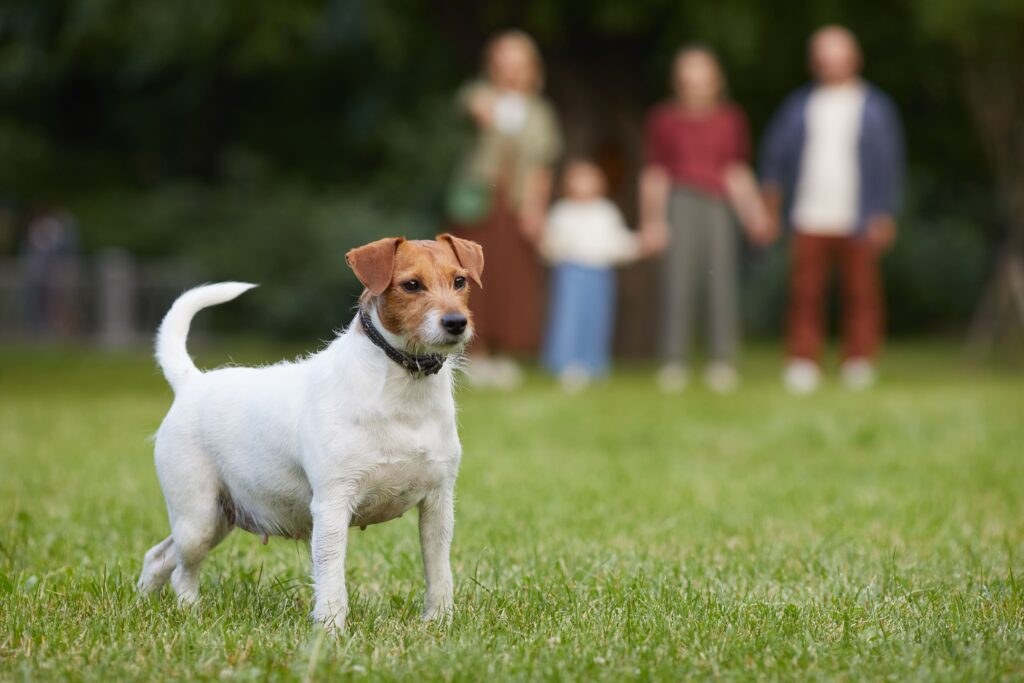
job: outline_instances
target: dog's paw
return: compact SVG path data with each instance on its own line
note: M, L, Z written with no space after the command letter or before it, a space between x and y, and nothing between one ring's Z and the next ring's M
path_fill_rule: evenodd
M340 635L345 632L347 615L347 608L332 610L319 607L313 610L312 620L327 631L328 633Z
M199 607L199 597L198 592L192 591L178 593L176 602L179 608L184 610L188 610Z
M157 586L153 580L145 575L143 575L138 580L135 585L137 593L142 597L147 597L155 595L163 585Z
M440 602L435 605L427 605L421 618L425 621L438 621L445 620L451 617L454 608L453 601L448 601Z

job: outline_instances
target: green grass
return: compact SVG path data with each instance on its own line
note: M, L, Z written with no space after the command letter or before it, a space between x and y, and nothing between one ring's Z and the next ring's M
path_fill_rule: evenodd
M255 536L238 531L211 555L204 568L201 607L179 611L168 592L153 601L138 600L132 590L143 552L168 532L147 440L169 405L171 393L147 356L22 349L0 353L0 680L313 679L642 679L721 678L726 679L1023 680L1024 667L1024 376L1012 368L966 368L956 348L914 345L895 348L887 355L882 386L856 395L831 385L811 399L793 399L779 390L775 351L757 350L748 356L744 390L724 399L697 387L678 397L662 398L643 369L626 370L580 397L565 397L545 378L532 377L522 392L507 394L462 390L460 398L464 448L453 555L458 611L447 625L425 625L418 618L423 593L414 515L351 536L348 567L352 607L347 634L334 639L311 626L308 548L278 539L263 547ZM273 358L266 349L248 348L238 361ZM206 351L205 364L225 362L227 355Z

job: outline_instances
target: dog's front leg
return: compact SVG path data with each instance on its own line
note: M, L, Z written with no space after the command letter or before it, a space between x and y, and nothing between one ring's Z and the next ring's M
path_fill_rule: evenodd
M312 554L315 603L312 618L330 630L344 631L348 610L348 601L345 580L345 563L348 531L352 513L347 497L332 496L322 500L314 499L311 508L313 519Z
M419 530L426 585L424 619L434 619L451 611L453 604L453 583L450 562L450 550L454 528L454 507L453 492L450 487L430 493L419 505Z

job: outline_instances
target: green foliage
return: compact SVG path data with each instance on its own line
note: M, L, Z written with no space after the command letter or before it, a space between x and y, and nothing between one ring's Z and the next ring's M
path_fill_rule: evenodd
M959 322L970 318L977 303L977 294L984 285L993 251L983 229L995 221L996 208L987 204L984 197L963 197L955 210L936 209L943 204L934 198L943 191L933 178L919 175L914 180L898 230L897 242L882 258L884 286L887 304L887 329L898 336L928 330L940 332L954 331ZM783 331L787 306L789 243L785 241L761 253L748 253L748 263L743 284L743 306L745 329L756 336L778 335ZM838 321L841 303L838 282L838 264L833 264L834 280L831 295L833 324Z
M918 178L899 227L897 242L883 260L886 291L888 327L896 333L906 333L928 328L941 330L943 325L955 329L950 323L969 319L977 305L978 293L984 286L993 253L985 236L984 226L995 222L996 208L977 198L965 197L956 209L945 210L933 208L938 203L928 201L927 194L940 192L940 188L928 187L926 178Z
M1018 0L978 0L968 3L951 0L916 0L912 4L924 30L937 38L956 45L962 49L972 53L1013 52L1019 54L1024 47L1021 43L1024 38L1024 4Z
M579 396L566 397L552 382L532 376L521 393L459 392L464 450L453 555L457 611L450 625L425 625L419 621L423 590L415 515L351 534L347 572L352 598L349 632L335 640L311 627L308 546L236 532L203 564L201 607L179 611L168 592L153 601L138 600L133 585L146 549L167 534L167 520L147 441L172 400L150 357L7 350L0 418L0 680L337 680L685 680L1015 680L1024 672L1024 508L1020 418L1021 376L1008 368L964 370L957 348L910 346L890 350L879 388L861 395L828 386L811 402L787 396L779 386L776 350L755 352L747 358L743 391L723 399L698 388L666 401L647 372L625 372ZM274 351L235 344L199 353L200 365L277 361Z
M489 32L518 25L536 34L549 64L549 91L565 113L571 141L578 130L635 131L647 106L665 96L668 64L681 44L698 40L716 47L728 71L731 95L748 110L754 132L760 131L785 93L806 79L804 44L808 33L823 22L842 21L857 31L867 53L867 76L894 95L907 123L912 170L914 202L900 249L934 252L926 258L894 253L890 272L896 305L908 307L908 329L925 330L963 322L990 244L999 238L992 212L977 207L994 204L989 171L963 103L958 60L966 44L995 44L1018 33L1021 3L1014 1L816 0L782 11L771 3L736 0L690 3L661 0L504 0L437 4L423 0L180 1L136 0L11 0L0 7L0 202L23 218L40 206L65 206L78 216L86 249L121 245L146 258L190 258L207 278L249 275L288 290L289 313L267 308L254 318L292 333L322 331L336 292L353 286L336 269L344 249L359 240L394 232L423 236L445 229L440 200L462 138L451 103L452 92L478 68L480 48ZM955 255L964 277L947 279L938 264L948 257L934 235L950 248L970 244ZM615 135L624 160L637 157L635 134ZM765 292L779 291L781 270L766 268L752 275L773 278ZM958 302L953 307L934 306L913 290ZM16 251L17 239L0 240L6 256ZM632 189L617 192L629 207ZM928 234L920 248L908 240Z

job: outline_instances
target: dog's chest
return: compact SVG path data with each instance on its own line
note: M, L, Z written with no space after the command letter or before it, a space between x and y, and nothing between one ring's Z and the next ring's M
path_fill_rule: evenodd
M393 451L365 472L364 476L360 478L357 500L351 525L361 527L384 522L397 518L416 505L433 491L450 484L455 475L457 464L457 454L453 452L446 457L425 447L416 447L400 452Z
M352 522L352 526L363 526L385 522L398 517L421 501L432 491L452 485L457 472L460 450L453 420L438 419L438 415L392 413L386 420L370 419L363 423L362 440L365 449L360 457L357 499Z

